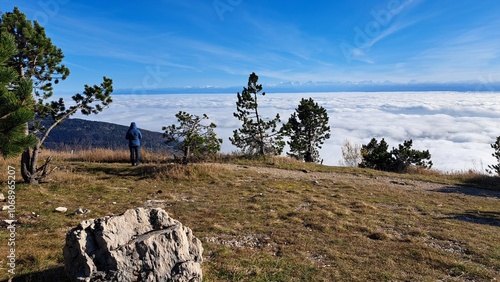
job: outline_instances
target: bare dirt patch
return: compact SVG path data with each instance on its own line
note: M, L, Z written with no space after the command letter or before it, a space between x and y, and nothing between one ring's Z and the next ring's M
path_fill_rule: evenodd
M373 184L388 185L404 189L413 190L438 192L447 193L454 193L472 196L489 197L500 199L500 191L490 190L467 186L462 186L442 184L416 180L412 180L394 177L379 176L373 177L367 175L329 172L317 172L302 170L291 170L268 167L263 167L229 164L213 164L219 166L229 169L236 170L249 171L253 173L265 174L272 178L281 178L301 180L309 180L319 184L321 180L330 180L334 179L339 182L343 182L357 184Z

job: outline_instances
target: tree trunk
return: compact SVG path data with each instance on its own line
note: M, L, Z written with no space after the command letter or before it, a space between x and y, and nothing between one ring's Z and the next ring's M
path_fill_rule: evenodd
M32 185L38 185L38 179L36 171L37 167L38 155L38 144L33 148L28 148L22 153L21 160L21 174L25 183ZM25 134L28 135L29 133L28 124L26 124L25 129Z
M307 150L304 157L304 161L310 163L314 162L314 158L313 157L310 149L308 150Z
M189 161L190 153L190 146L186 146L184 150L183 163L185 165L187 165Z
M30 183L30 179L31 173L30 175L31 161L31 157L30 148L28 148L22 153L21 160L21 174L23 179L25 183Z
M59 124L64 120L76 112L79 107L77 107L71 111L67 112L63 117L53 123L45 132L42 137L38 139L38 143L32 148L28 148L22 155L21 162L21 172L24 182L32 185L36 185L48 175L48 166L51 160L51 157L48 157L43 165L39 169L38 162L40 149L43 143L48 136L52 129ZM29 126L30 125L26 124L25 133L27 136L29 133Z
M38 161L39 153L39 149L37 145L33 148L28 149L22 154L21 163L21 167L22 175L24 182L31 185L35 185L39 184L39 179L41 179L37 165Z
M41 144L37 144L35 147L27 149L22 155L21 160L21 172L24 182L31 185L38 185L40 180L43 180L47 175L48 166L51 160L50 156L40 168L38 167L38 163L40 148Z
M259 141L258 139L259 154L260 156L264 156L265 154L265 143L262 126L263 120L261 120L259 114L258 109L259 108L255 107L255 114L257 122L257 126ZM256 103L257 105L257 93L254 93L255 104Z

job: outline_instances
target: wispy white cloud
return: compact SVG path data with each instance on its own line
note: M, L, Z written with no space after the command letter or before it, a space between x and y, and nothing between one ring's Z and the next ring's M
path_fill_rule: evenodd
M407 69L411 69L410 73L414 76L434 81L486 80L488 82L500 81L494 78L500 74L495 64L500 60L500 31L498 28L500 20L489 24L458 31L441 38L430 47L420 52L407 60L404 64Z

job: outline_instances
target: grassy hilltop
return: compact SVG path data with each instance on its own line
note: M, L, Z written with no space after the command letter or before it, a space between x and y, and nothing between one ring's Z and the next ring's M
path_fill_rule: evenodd
M55 169L48 182L32 187L20 183L18 160L0 160L0 179L4 196L7 189L7 167L11 165L17 168L16 201L16 281L65 281L62 253L66 232L83 220L121 213L128 209L143 206L162 207L173 217L192 229L204 246L204 281L492 281L500 279L500 185L498 179L473 173L453 174L428 173L396 174L353 168L324 166L297 162L287 158L276 158L254 161L228 157L201 163L184 166L170 163L153 154L144 153L145 164L135 168L128 164L128 151L97 150L74 155L55 152L43 152L53 156ZM8 232L0 232L0 280L8 279L6 262ZM53 212L57 206L68 207L67 214ZM87 214L73 215L78 208L91 210ZM3 211L0 219L6 219L7 213Z

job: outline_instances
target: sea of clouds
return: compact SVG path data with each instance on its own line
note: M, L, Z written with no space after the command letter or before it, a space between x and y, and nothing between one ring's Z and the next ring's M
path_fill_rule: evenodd
M331 138L325 142L320 152L321 157L326 165L337 165L343 160L341 150L345 140L358 144L367 144L373 137L378 139L385 138L390 147L394 147L406 140L412 139L414 149L430 151L435 169L448 172L469 170L484 171L488 165L496 163L495 158L491 156L493 150L490 146L500 134L500 93L487 92L483 93L443 92L381 92L369 93L336 92L332 93L319 93L267 94L258 98L259 111L264 117L273 118L278 112L283 121L287 121L302 99L311 97L321 106L327 109L331 131ZM79 114L73 117L128 125L134 120L140 128L160 132L162 127L177 123L175 114L182 111L197 115L207 114L212 122L217 125L216 134L223 139L222 152L238 151L227 138L242 124L232 115L236 110L236 94L165 94L161 95L114 95L112 104L99 115L84 116Z

